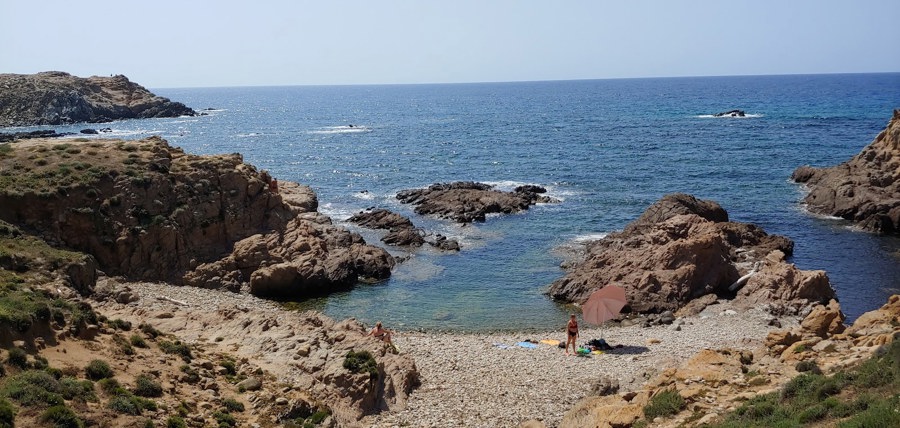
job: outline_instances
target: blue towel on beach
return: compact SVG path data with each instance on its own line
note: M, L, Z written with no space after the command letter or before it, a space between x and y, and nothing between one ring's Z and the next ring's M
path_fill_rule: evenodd
M537 348L537 344L532 343L524 341L516 343L516 345L521 347L530 349L535 348Z

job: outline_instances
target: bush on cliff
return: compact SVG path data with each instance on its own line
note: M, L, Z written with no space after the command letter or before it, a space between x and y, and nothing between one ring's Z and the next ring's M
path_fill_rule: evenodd
M370 352L366 351L355 351L351 350L347 354L343 363L343 367L354 373L358 373L365 372L369 373L370 379L376 379L378 376L377 362Z

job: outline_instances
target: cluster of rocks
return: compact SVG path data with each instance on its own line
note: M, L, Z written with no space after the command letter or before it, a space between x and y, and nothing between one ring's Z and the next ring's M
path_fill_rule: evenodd
M727 111L726 112L722 112L714 114L714 117L745 117L746 115L745 111L737 109L733 110Z
M559 201L544 195L547 190L539 186L530 185L520 186L509 192L500 191L488 184L472 182L436 183L424 189L412 189L399 192L396 197L400 202L414 205L416 213L422 215L434 215L461 223L484 222L487 214L495 213L506 214L521 212L538 203L553 203Z
M411 356L397 353L396 349L368 335L364 326L353 319L338 322L315 312L285 311L269 301L261 300L245 293L224 293L214 290L149 283L123 283L105 277L98 285L98 296L118 296L124 288L139 299L124 304L111 299L95 300L94 306L106 316L136 323L148 320L159 330L176 335L183 341L199 345L208 352L227 353L245 361L252 361L254 365L271 374L271 378L248 373L247 380L233 386L250 392L249 401L256 406L277 406L280 410L279 419L289 419L291 414L303 411L316 403L327 404L338 426L350 426L365 415L404 408L411 392L420 384L420 375ZM367 351L374 357L376 374L372 376L366 372L354 373L344 366L345 357L351 351ZM290 386L273 394L269 385L277 380L277 384ZM261 388L270 392L256 391Z
M800 183L805 183L809 190L804 200L811 212L840 217L853 222L865 230L885 234L900 234L900 110L894 110L892 118L886 128L867 146L857 155L842 164L827 168L819 168L804 166L797 168L792 175L792 179Z
M83 122L97 123L123 119L193 116L197 113L183 104L156 95L122 75L82 78L58 71L49 71L30 75L14 74L0 74L0 126L56 125Z
M374 210L360 212L349 218L348 221L364 227L375 229L385 229L389 231L380 240L389 245L416 247L420 247L426 243L441 250L450 251L460 251L460 246L458 241L446 237L440 234L436 234L433 239L429 239L430 235L423 230L414 226L409 218L385 209L372 209Z
M645 211L640 218L626 226L624 230L588 244L584 260L574 265L565 276L551 284L548 293L552 298L567 302L584 303L593 291L608 284L617 284L626 290L627 303L624 312L657 313L668 310L685 314L698 313L707 305L721 298L733 298L736 305L745 307L773 303L793 308L794 312L812 303L827 301L835 296L824 271L801 271L784 259L793 252L793 242L786 237L767 234L755 225L727 221L727 212L714 202L699 200L687 194L672 194L664 197Z

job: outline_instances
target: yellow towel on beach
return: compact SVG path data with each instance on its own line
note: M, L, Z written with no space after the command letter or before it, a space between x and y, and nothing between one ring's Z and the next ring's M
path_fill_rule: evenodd
M590 353L598 355L605 353L604 352L599 350L595 350Z
M544 340L540 340L540 343L549 345L553 346L557 346L561 343L559 340L549 339L542 339Z

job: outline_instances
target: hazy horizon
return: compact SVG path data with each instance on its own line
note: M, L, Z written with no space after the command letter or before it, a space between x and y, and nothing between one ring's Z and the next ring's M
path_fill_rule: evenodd
M147 88L172 88L484 83L646 78L871 73L900 72L900 28L893 20L900 12L900 1L866 0L852 3L834 0L781 2L770 0L740 3L712 1L619 3L581 0L557 4L532 1L501 0L489 2L462 0L454 3L350 0L329 2L275 1L253 4L243 1L123 3L110 0L23 2L0 0L0 14L7 18L0 28L0 72L26 74L56 70L79 76L122 74Z

